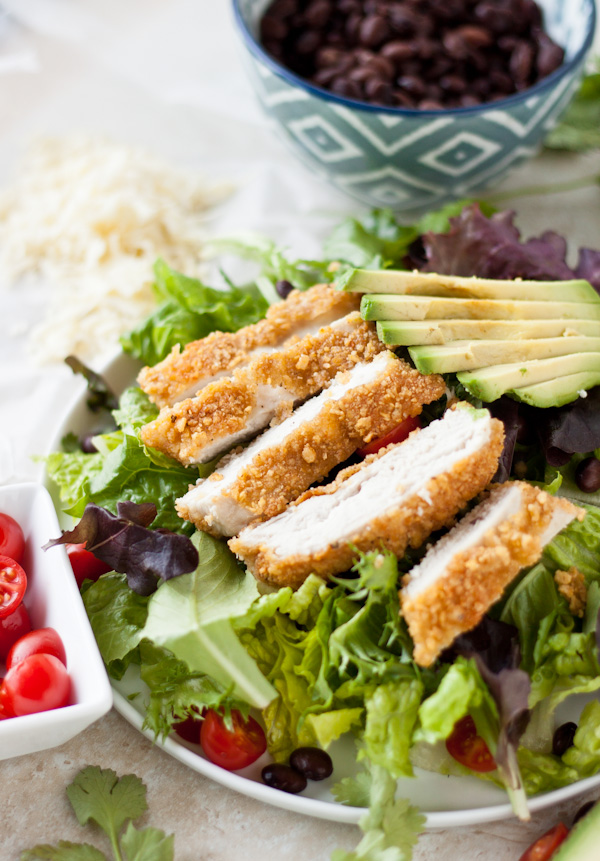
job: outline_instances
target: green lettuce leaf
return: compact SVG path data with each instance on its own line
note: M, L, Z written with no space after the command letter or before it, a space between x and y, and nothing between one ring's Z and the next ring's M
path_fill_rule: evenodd
M584 575L588 583L600 579L600 509L587 505L581 505L587 513L583 521L574 520L568 527L561 531L545 549L542 560L545 565L554 573L557 569L568 570L574 566Z
M359 753L359 758L367 757L371 762L386 768L392 777L413 776L413 772L409 757L409 752L419 709L423 695L423 684L414 678L410 681L392 682L378 686L366 701L366 721L363 739L364 746Z
M205 533L196 533L192 539L199 552L200 562L195 572L175 578L161 585L148 603L148 615L143 635L171 652L194 672L208 675L237 698L259 708L265 708L277 694L239 641L232 626L231 619L244 614L258 595L255 579L249 574L244 574L226 545Z
M187 277L173 270L163 260L158 260L154 266L156 295L161 304L142 324L121 339L122 348L148 365L153 365L160 361L177 345L183 346L191 341L202 338L215 330L233 332L242 327L256 322L264 316L269 304L255 285L243 287L230 286L228 290L218 290L204 285L196 279Z
M102 576L82 591L82 597L90 623L100 651L109 673L114 678L120 678L131 661L138 662L139 658L134 654L141 641L148 610L148 597L141 596L128 587L126 575L112 572Z
M48 475L59 487L61 501L66 512L76 518L81 518L87 503L92 502L116 514L118 502L126 500L136 503L155 502L158 514L151 527L190 534L194 527L180 518L175 509L175 500L186 493L190 484L194 484L200 474L208 474L212 467L208 465L201 469L187 468L159 452L143 445L138 437L140 427L157 414L156 408L149 401L146 395L136 388L130 388L123 393L114 417L123 424L123 429L94 437L98 453L60 452L51 454L46 460Z
M144 725L152 730L155 736L165 738L173 728L174 724L187 718L202 713L203 708L231 707L231 702L224 688L204 673L192 673L184 661L178 660L171 652L154 644L147 639L143 639L139 646L140 666L140 677L149 689L149 699L147 704ZM242 706L241 711L247 711L247 707ZM240 708L239 704L235 703L236 708Z
M585 77L578 92L557 127L551 131L545 141L545 146L554 149L582 152L600 148L600 74L596 71Z
M577 730L574 737L573 745L565 753L562 758L566 765L576 770L580 778L590 777L600 771L600 702L593 700L586 705L581 714Z

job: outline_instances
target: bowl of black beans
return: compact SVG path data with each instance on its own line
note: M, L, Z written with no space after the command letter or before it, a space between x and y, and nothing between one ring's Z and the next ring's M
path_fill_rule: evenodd
M595 0L275 0L233 0L235 17L246 49L247 68L261 103L291 147L315 173L365 203L413 213L473 194L496 183L509 169L536 153L549 129L555 124L576 91L595 28Z

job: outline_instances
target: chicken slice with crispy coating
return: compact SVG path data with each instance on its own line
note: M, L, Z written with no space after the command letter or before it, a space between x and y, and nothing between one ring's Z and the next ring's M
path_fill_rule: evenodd
M245 529L228 544L257 578L278 586L287 585L298 587L311 572L327 577L350 568L358 550L365 551L386 548L401 556L409 546L419 547L433 531L449 524L465 504L485 488L495 473L503 445L504 431L502 423L492 418L487 410L476 410L466 404L460 404L423 429L415 431L404 441L366 459L363 464L345 470L329 485L308 491L278 516Z
M151 400L161 408L195 396L203 387L221 377L230 375L234 370L251 361L261 352L277 348L290 339L316 333L322 327L358 309L359 298L326 285L317 285L305 291L293 290L285 301L273 305L268 309L265 319L241 329L234 333L215 332L204 338L187 344L183 351L177 345L164 360L153 366L143 368L138 377L138 383Z
M155 448L187 465L206 463L234 446L255 436L275 419L282 420L296 404L322 390L339 373L387 349L378 339L372 324L363 322L358 311L353 313L270 354L262 354L247 365L239 369L230 377L225 377L206 386L198 396L162 410L157 418L142 428L140 437L145 444Z
M565 499L558 498L524 482L510 482L494 488L488 498L479 504L445 536L432 546L423 559L405 578L406 582L400 594L403 614L415 643L414 660L423 666L429 666L458 635L474 628L522 568L532 565L538 561L546 544L576 517L582 518L584 512Z
M215 536L234 535L251 522L277 515L292 500L367 442L385 435L409 416L419 415L423 405L441 397L446 389L442 378L436 375L424 376L386 350L371 361L356 365L352 370L340 373L324 392L301 405L284 421L266 431L241 452L230 455L221 462L210 477L201 481L176 504L179 514Z

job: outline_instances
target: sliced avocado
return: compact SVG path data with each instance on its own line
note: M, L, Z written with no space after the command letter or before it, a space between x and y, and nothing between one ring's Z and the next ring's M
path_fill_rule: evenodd
M495 340L458 340L444 346L409 346L409 353L418 370L425 374L437 373L441 374L465 371L512 362L523 362L539 359L544 359L576 353L600 353L600 337L592 338L577 337L544 338L517 341Z
M597 861L600 856L600 803L596 803L573 827L567 837L559 847L552 855L552 861Z
M569 375L594 374L600 371L600 353L592 352L579 355L574 354L546 359L504 364L458 373L457 378L472 395L486 402L494 401L503 394Z
M586 391L600 384L600 369L598 370L572 374L526 387L515 389L507 394L518 400L531 405L542 408L565 405L585 395Z
M550 320L456 320L399 321L377 321L377 332L380 339L389 346L440 345L457 340L467 339L522 340L533 338L554 338L568 336L600 337L600 322L593 320L570 320L566 322L560 319Z
M350 292L474 299L559 301L593 303L600 304L600 296L588 281L578 280L548 282L527 280L495 280L472 277L462 277L414 271L384 270L366 270L356 269L343 278L343 289Z
M600 320L600 303L525 301L513 301L465 299L430 297L394 296L374 294L363 296L361 302L361 313L364 320L416 320L437 319L520 320L575 319Z

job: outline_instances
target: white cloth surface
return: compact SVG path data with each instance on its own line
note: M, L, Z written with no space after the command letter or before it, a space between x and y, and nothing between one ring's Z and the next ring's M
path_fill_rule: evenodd
M18 158L34 135L82 131L149 148L174 164L200 171L211 180L233 181L238 191L215 213L211 229L217 235L240 230L262 231L303 256L319 255L323 236L343 216L361 211L356 203L315 179L283 146L260 111L240 61L241 49L227 0L1 0L10 18L0 17L0 182L9 182ZM16 290L0 284L0 302L5 326L0 343L0 483L42 478L42 464L31 459L48 451L69 405L85 386L65 365L36 367L29 358L25 343L27 330L43 317L48 285L34 281ZM519 224L527 235L551 228L567 235L573 248L581 244L600 247L599 188L592 188L551 197L528 197L515 201ZM516 172L503 184L505 189L599 173L598 154L582 156L546 155ZM450 833L438 843L448 861L465 857ZM493 832L518 845L521 839L514 824L494 825ZM470 857L488 858L482 834L482 853Z

